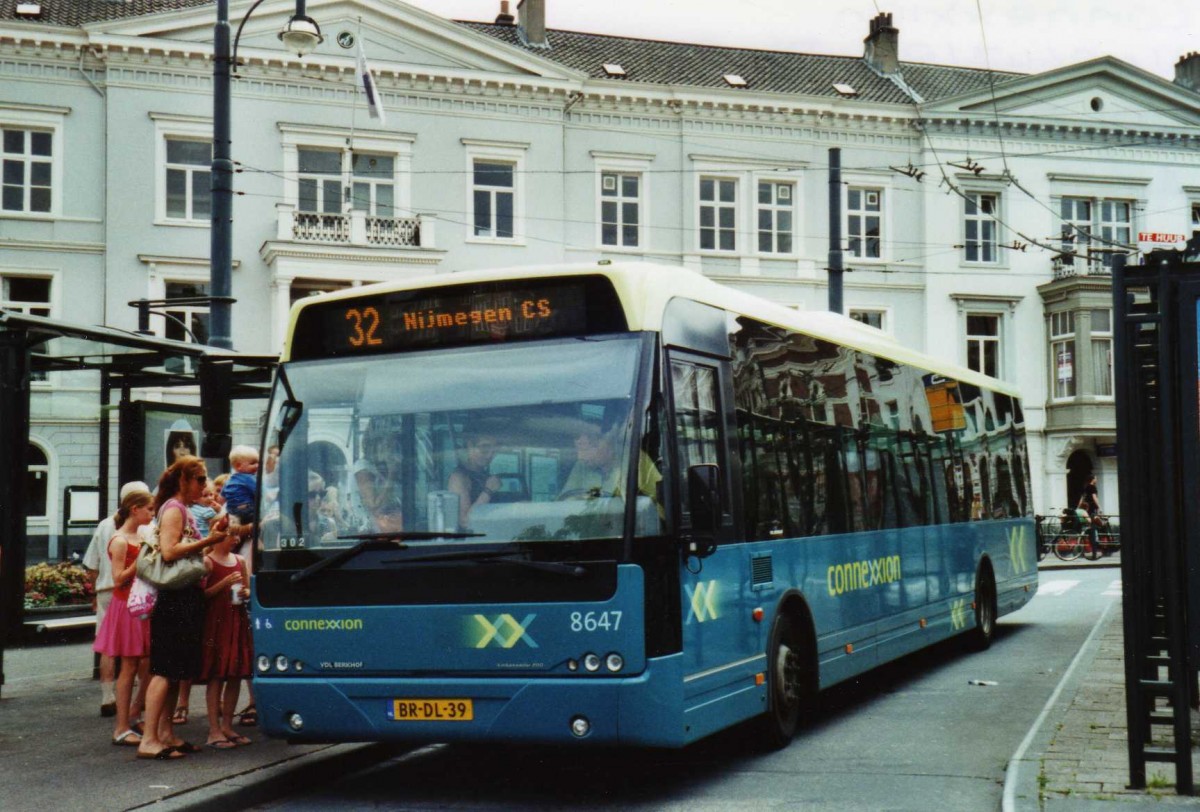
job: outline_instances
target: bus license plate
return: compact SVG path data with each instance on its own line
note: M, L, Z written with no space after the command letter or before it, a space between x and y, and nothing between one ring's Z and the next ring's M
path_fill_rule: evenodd
M473 721L473 703L471 699L394 699L394 721Z

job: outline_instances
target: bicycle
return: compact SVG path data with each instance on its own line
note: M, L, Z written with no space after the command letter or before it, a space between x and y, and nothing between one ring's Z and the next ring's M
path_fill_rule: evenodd
M1088 520L1068 512L1059 516L1060 528L1050 545L1056 557L1063 561L1073 561L1086 554L1087 560L1097 560L1102 554L1101 545L1092 544Z

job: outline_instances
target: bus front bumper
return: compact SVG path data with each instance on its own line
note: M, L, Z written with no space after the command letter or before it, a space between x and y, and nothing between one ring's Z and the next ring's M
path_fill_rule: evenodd
M253 681L260 726L268 735L298 742L396 741L401 742L514 741L553 743L569 742L581 745L629 745L680 747L685 743L681 654L649 660L643 673L621 678L582 675L572 678L472 678L432 677L415 678L295 676L259 676ZM465 702L469 701L470 719L463 719Z

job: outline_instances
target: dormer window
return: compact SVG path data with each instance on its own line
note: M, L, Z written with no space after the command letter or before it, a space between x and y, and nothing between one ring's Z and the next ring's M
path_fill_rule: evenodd
M833 83L834 90L840 95L844 97L853 97L858 95L858 91L851 85L847 83Z
M737 88L743 88L748 86L747 82L741 75L729 73L731 74L724 74L723 79L729 86Z
M42 9L40 3L23 2L16 5L16 15L19 17L40 17L42 13Z
M614 63L603 63L603 69L608 77L624 77L628 74L621 64Z

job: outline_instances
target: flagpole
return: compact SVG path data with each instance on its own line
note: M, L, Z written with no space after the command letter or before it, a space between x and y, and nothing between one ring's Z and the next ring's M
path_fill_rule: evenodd
M356 53L355 64L355 72L350 133L348 146L350 154L349 169L346 185L345 200L346 215L352 207L353 195L353 184L354 154L353 147L354 143L358 94L359 96L358 85L361 80L358 75L358 69L359 61ZM357 30L355 35L357 48L362 49L361 40L361 14L358 18Z

